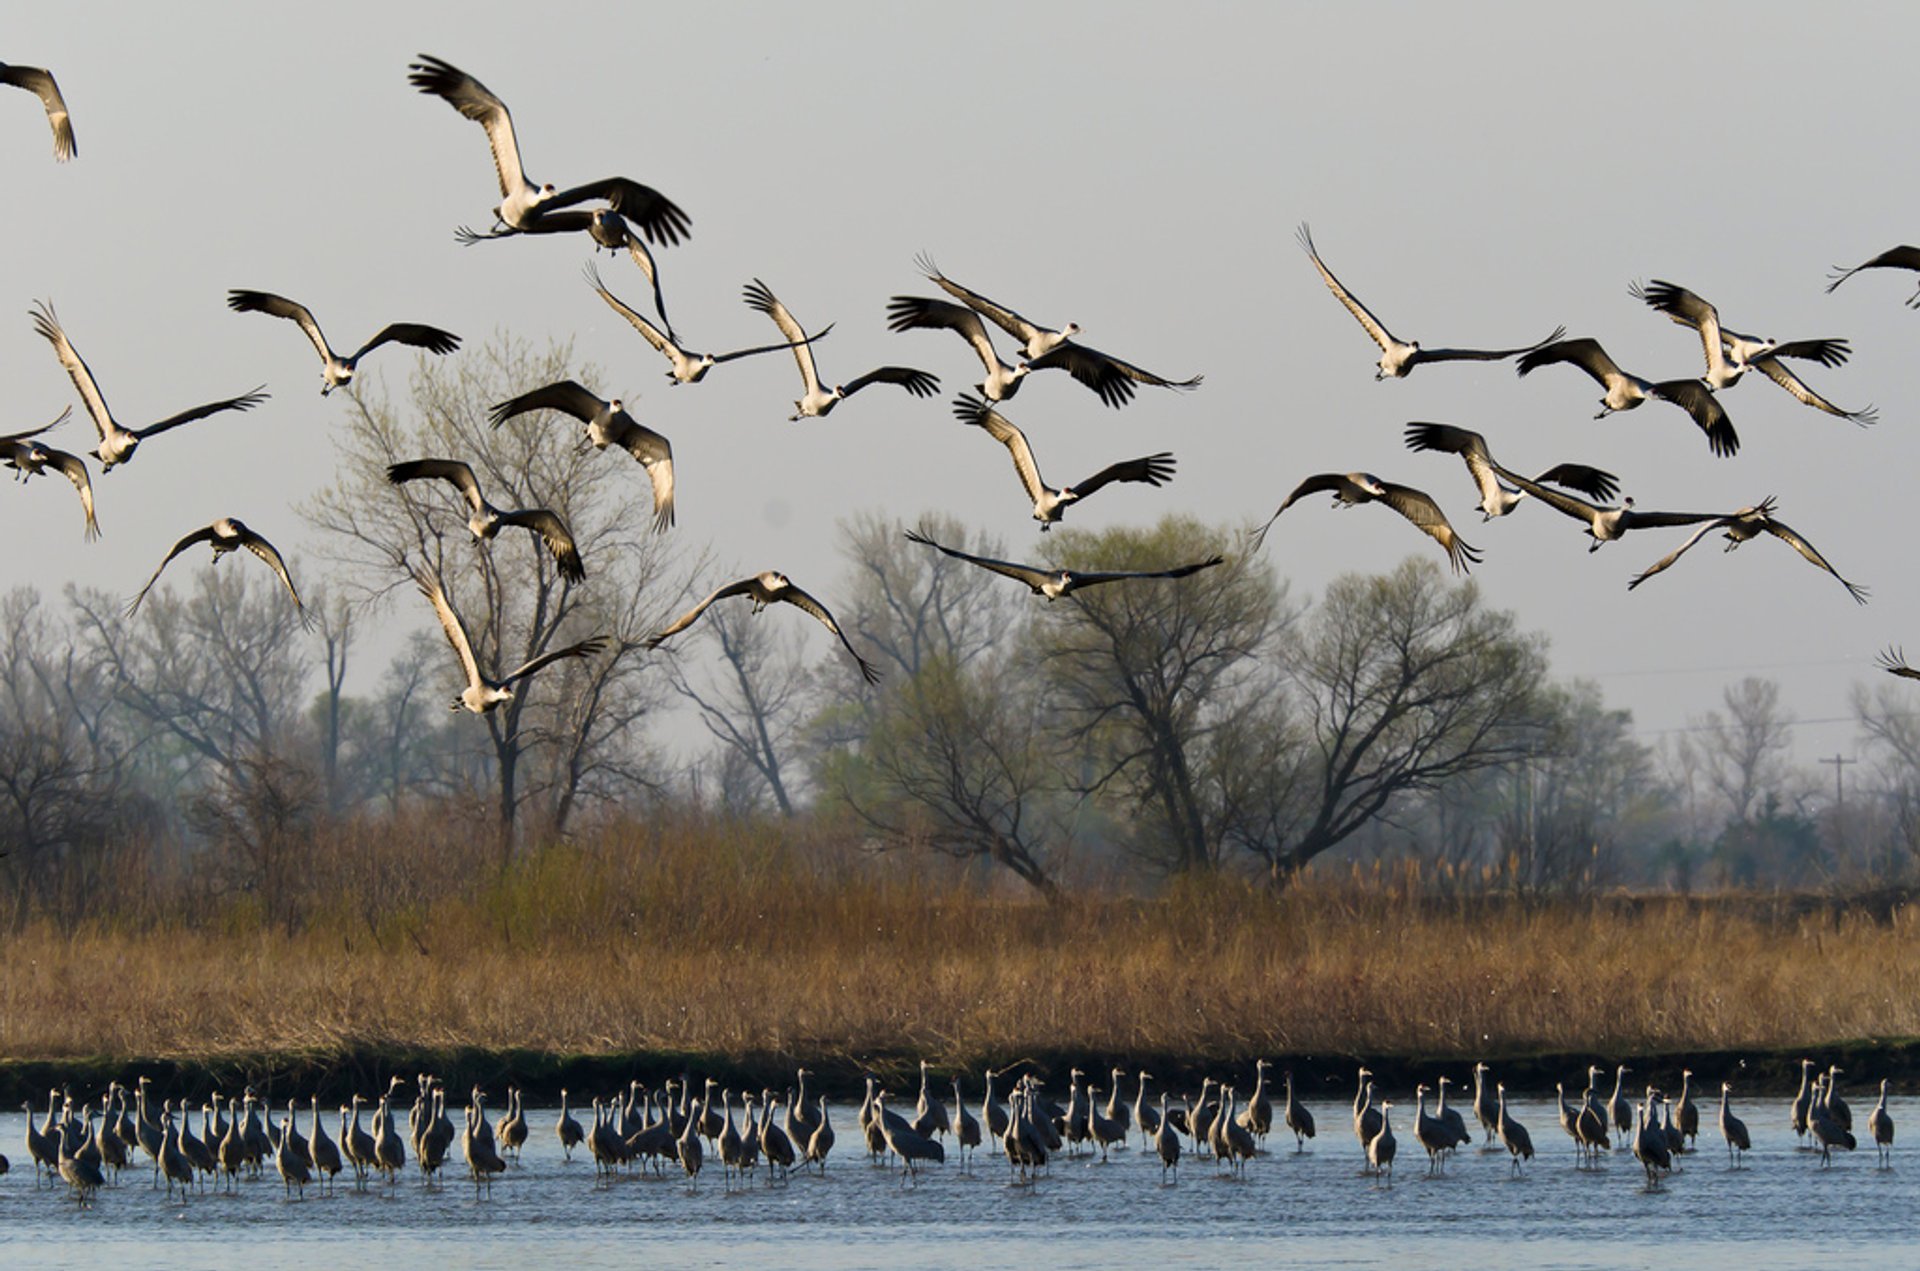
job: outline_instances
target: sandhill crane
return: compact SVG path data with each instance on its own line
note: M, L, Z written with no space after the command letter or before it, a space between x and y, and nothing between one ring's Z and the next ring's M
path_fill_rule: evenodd
M1421 490L1383 481L1369 473L1355 472L1346 474L1324 473L1306 478L1289 494L1255 536L1254 549L1258 549L1275 520L1299 499L1315 492L1331 492L1334 507L1347 507L1377 501L1383 503L1440 544L1447 553L1454 574L1463 573L1480 560L1479 552L1459 537L1444 514L1432 498Z
M1718 1124L1728 1147L1730 1166L1735 1169L1740 1168L1742 1156L1751 1149L1751 1139L1747 1124L1731 1111L1729 1104L1731 1084L1723 1080L1719 1109Z
M405 1166L405 1150L402 1136L395 1132L390 1103L390 1095L384 1094L378 1100L374 1122L373 1146L374 1150L373 1165L385 1175L390 1188L397 1184L398 1175Z
M1576 1168L1584 1165L1588 1156L1588 1146L1579 1133L1578 1124L1579 1109L1568 1104L1563 1083L1556 1082L1558 1120L1561 1127L1576 1146Z
M233 1115L217 1145L208 1144L215 1147L224 1190L231 1192L237 1188L238 1178L246 1164L246 1151L240 1115L237 1109L231 1109L234 1099L228 1098L228 1103ZM356 1161L356 1169L361 1167ZM357 1104L355 1110L357 1123Z
M1822 1101L1828 1112L1841 1127L1849 1131L1853 1129L1853 1120L1849 1104L1837 1094L1837 1078L1845 1071L1836 1066L1830 1066L1827 1073Z
M911 541L934 548L949 556L970 562L982 568L1014 579L1027 585L1033 594L1045 596L1050 602L1082 588L1113 582L1140 579L1181 578L1225 562L1224 556L1215 555L1203 561L1158 571L1082 571L1067 569L1049 569L977 556L944 546L917 531L908 530L905 536Z
M928 1084L929 1066L926 1060L920 1060L921 1085L917 1102L915 1116L909 1123L916 1132L925 1135L945 1135L951 1131L951 1120L946 1106L937 1095L930 1092Z
M1070 1070L1070 1096L1064 1115L1056 1119L1056 1124L1064 1134L1070 1155L1074 1155L1074 1148L1090 1139L1090 1131L1087 1114L1087 1097L1083 1070L1076 1067Z
M379 1164L373 1138L360 1126L360 1110L364 1099L357 1093L350 1097L351 1123L344 1117L350 1108L342 1108L343 1117L340 1144L347 1161L354 1169L357 1187L364 1188L369 1172Z
M1497 1109L1495 1097L1488 1088L1484 1077L1492 1070L1483 1062L1477 1061L1473 1069L1474 1091L1472 1106L1476 1118L1483 1127L1483 1150L1493 1141L1497 1126Z
M568 1106L569 1092L563 1087L560 1092L561 1100L560 1112L555 1127L555 1132L563 1148L563 1158L570 1162L572 1150L584 1141L584 1133L578 1121L572 1116Z
M286 1147L298 1161L309 1167L309 1180L313 1163L313 1155L310 1141L298 1131L296 1114L297 1103L290 1098L287 1107L287 1117L283 1125Z
M810 339L790 312L758 278L745 287L744 300L748 306L770 317L785 338L796 359L803 382L803 396L794 402L795 412L789 421L826 416L843 400L871 384L888 383L897 385L916 397L930 397L938 393L938 377L914 368L888 365L877 368L830 390L824 388L818 374Z
M697 1179L703 1167L704 1159L704 1150L701 1144L698 1121L689 1116L676 1143L677 1155L690 1189L697 1188Z
M864 679L870 684L877 683L880 675L879 669L856 651L827 608L807 592L793 584L785 574L777 571L763 571L758 574L723 586L704 598L662 630L649 637L646 642L647 648L657 648L669 638L690 626L716 601L735 596L747 596L753 601L753 613L758 614L771 604L781 602L790 604L813 617L839 638L843 646L856 662Z
M177 541L126 609L126 616L131 618L168 564L177 556L194 545L203 542L210 545L213 559L216 563L225 555L243 547L271 567L287 590L304 623L305 611L283 559L271 543L237 518L223 517L202 528L187 534Z
M1429 1174L1443 1172L1445 1154L1454 1147L1456 1141L1451 1129L1426 1111L1424 1100L1430 1088L1424 1082L1416 1087L1416 1104L1414 1130L1416 1140L1429 1156Z
M1005 1134L1010 1118L1010 1111L995 1098L994 1081L1002 1073L987 1067L984 1074L984 1084L980 1116L986 1137L998 1142Z
M1605 543L1617 541L1631 530L1698 524L1702 522L1727 519L1728 514L1718 513L1639 512L1630 496L1617 506L1600 506L1528 480L1500 466L1499 473L1509 481L1521 487L1534 497L1568 516L1586 523L1586 532L1593 541L1589 545L1589 552L1596 551Z
M674 476L671 446L666 437L636 422L619 399L602 399L571 380L563 380L536 389L490 407L490 420L495 428L516 415L539 410L551 410L571 415L586 425L588 441L600 450L615 445L627 451L644 467L653 488L655 530L665 532L674 522Z
M671 384L688 384L700 382L714 366L746 357L789 349L794 346L786 342L738 349L723 353L704 353L688 350L610 292L601 280L596 265L589 263L585 269L586 280L605 303L628 322L647 342L666 358L670 365L666 375ZM832 329L831 325L812 336L803 337L808 344L824 336Z
M997 325L1021 342L1025 361L1022 370L1065 369L1080 383L1095 392L1104 404L1116 408L1126 405L1136 393L1135 384L1184 390L1198 387L1204 378L1198 375L1185 380L1170 380L1072 340L1080 326L1070 321L1064 329L1049 329L1030 322L1015 311L946 278L924 254L915 261L929 278L973 312ZM895 297L895 307L910 297ZM936 301L922 301L923 305L943 304ZM956 326L950 320L936 325Z
M1647 400L1657 398L1683 408L1705 434L1713 454L1726 458L1737 453L1740 442L1727 413L1704 381L1696 378L1653 382L1622 370L1595 339L1559 340L1527 351L1516 364L1521 377L1550 364L1565 363L1577 366L1607 390L1597 420L1617 411L1632 410Z
M1576 1134L1588 1151L1589 1159L1596 1161L1600 1151L1611 1151L1611 1142L1607 1130L1607 1120L1605 1114L1594 1103L1594 1088L1591 1081L1601 1072L1598 1068L1589 1068L1589 1083L1583 1093L1581 1105L1576 1115Z
M476 1198L483 1189L490 1196L493 1176L505 1172L506 1165L497 1150L495 1137L484 1115L484 1096L476 1089L465 1111L465 1127L462 1138L463 1155L474 1183Z
M1033 1087L1022 1080L1010 1094L1007 1126L1000 1141L1012 1171L1016 1171L1023 1182L1032 1182L1033 1172L1047 1165L1052 1149L1048 1136L1042 1132L1043 1119L1036 1116L1033 1107Z
M970 1155L974 1153L984 1140L980 1121L965 1107L960 1078L957 1074L952 1078L953 1096L952 1111L954 1136L960 1151L961 1164L964 1169Z
M1163 1091L1159 1097L1159 1117L1157 1126L1150 1136L1154 1149L1162 1167L1162 1184L1166 1186L1169 1171L1173 1172L1177 1182L1177 1169L1181 1151L1181 1143L1179 1135L1172 1124L1166 1105L1168 1096Z
M166 1181L168 1197L171 1197L175 1184L179 1186L184 1201L194 1179L195 1167L182 1152L179 1145L178 1131L171 1111L163 1113L161 1145L155 1161Z
M35 303L32 311L35 330L51 343L92 418L100 441L93 453L100 461L104 472L128 461L144 439L225 410L246 411L268 398L263 386L243 395L198 406L139 429L122 428L113 417L92 374L65 333L50 302Z
M430 1182L438 1175L448 1157L455 1135L455 1130L445 1110L445 1089L436 1082L430 1097L430 1108L418 1142L417 1155L423 1175Z
M585 232L595 243L595 252L604 247L616 255L624 249L641 271L651 290L656 315L669 338L677 338L664 308L664 299L656 260L643 238L635 234L626 219L611 207L597 207L592 209L556 211L542 217L527 229L514 229L498 225L486 231L476 231L464 225L455 230L455 239L463 246L529 234Z
M1659 1109L1664 1120L1661 1128L1671 1155L1676 1160L1688 1151L1686 1136L1674 1122L1672 1104L1662 1095L1659 1101Z
M1510 1115L1507 1108L1504 1084L1499 1082L1496 1087L1495 1132L1509 1152L1511 1167L1514 1172L1519 1172L1523 1160L1530 1161L1534 1154L1531 1136L1524 1126Z
M505 103L476 79L439 58L420 53L420 61L410 64L408 82L420 91L446 100L463 116L480 124L487 135L503 200L493 211L498 224L525 233L585 228L590 213L580 210L570 214L560 211L584 202L601 200L641 230L650 241L671 245L690 234L690 221L681 209L653 188L617 176L558 191L551 183L534 187L522 165L512 121Z
M769 1168L769 1186L773 1181L776 1170L784 1182L797 1158L793 1141L774 1120L769 1091L762 1091L763 1114L759 1131L759 1148Z
M1296 1153L1304 1152L1304 1140L1315 1137L1315 1125L1311 1111L1295 1099L1293 1074L1289 1069L1284 1076L1284 1084L1286 1095L1283 1116L1284 1123L1296 1136Z
M334 351L309 309L300 303L276 294L246 289L230 289L227 299L228 307L237 312L254 312L294 321L312 343L322 362L323 383L321 393L323 397L352 380L361 358L383 344L394 343L420 348L437 355L447 355L459 348L460 336L423 323L399 322L389 324L349 355L343 356Z
M82 1154L82 1149L87 1145L85 1141L76 1141L80 1137L68 1123L60 1133L56 1168L59 1175L70 1187L77 1203L83 1208L90 1207L98 1191L105 1183L104 1176L96 1160ZM93 1116L89 1108L88 1117Z
M1390 1182L1393 1161L1397 1151L1397 1141L1390 1126L1390 1111L1394 1105L1390 1100L1379 1105L1380 1121L1378 1131L1369 1141L1366 1148L1368 1164L1373 1173L1386 1176Z
M1633 1128L1631 1100L1626 1097L1623 1091L1624 1076L1631 1070L1627 1065L1617 1065L1614 1090L1606 1106L1606 1118L1620 1135L1623 1141L1628 1141Z
M325 1176L323 1180L329 1191L334 1180L341 1171L343 1164L340 1149L328 1135L321 1117L317 1095L311 1099L312 1120L314 1127L310 1148L316 1171Z
M716 1148L723 1167L723 1187L731 1186L735 1179L744 1177L744 1153L742 1136L734 1123L730 1105L731 1090L722 1090L723 1126L716 1140Z
M888 303L889 329L898 332L916 329L950 329L961 335L980 359L986 372L983 380L974 386L988 401L999 402L1009 400L1017 393L1022 382L1032 369L1031 362L1014 368L1000 359L979 316L965 306L935 299L896 295Z
M1456 1107L1449 1107L1447 1103L1447 1088L1452 1079L1443 1076L1437 1079L1438 1095L1434 1117L1451 1135L1454 1141L1447 1149L1450 1153L1472 1141L1462 1113Z
M212 1103L203 1102L201 1106L203 1137L196 1137L193 1132L189 1108L182 1101L178 1126L173 1139L175 1147L188 1163L189 1169L200 1174L203 1188L205 1179L218 1173L218 1162L215 1154L218 1138L211 1133ZM165 1106L171 1110L171 1103Z
M36 1186L40 1183L47 1172L57 1172L58 1160L58 1145L52 1142L46 1133L33 1124L33 1105L28 1101L22 1103L22 1111L26 1114L25 1133L25 1145L28 1159L35 1165Z
M1418 365L1429 362L1468 360L1495 361L1516 356L1560 338L1565 334L1565 327L1557 327L1548 337L1531 345L1501 350L1485 350L1444 348L1424 349L1418 341L1403 342L1394 337L1374 315L1337 280L1318 255L1307 225L1303 223L1297 230L1298 239L1327 288L1354 317L1382 351L1377 363L1376 380L1405 377Z
M914 1130L899 1116L888 1118L884 1095L882 1091L875 1099L876 1121L881 1127L888 1150L901 1160L907 1178L917 1178L920 1164L924 1162L945 1163L945 1150L939 1142Z
M282 1179L286 1194L290 1198L296 1185L304 1198L304 1189L312 1177L312 1166L293 1150L291 1142L292 1123L290 1110L288 1121L283 1125L279 1142L274 1151L274 1161L276 1169Z
M1814 1064L1812 1060L1804 1059L1800 1061L1801 1081L1799 1089L1789 1108L1790 1124L1797 1137L1804 1141L1809 1129L1809 1119L1812 1097L1810 1074ZM1920 672L1914 672L1914 676L1920 679ZM1890 655L1883 654L1883 660Z
M1090 1140L1100 1149L1102 1162L1107 1161L1109 1150L1113 1147L1123 1145L1126 1139L1127 1127L1125 1120L1108 1116L1096 1103L1090 1101L1087 1112L1087 1123ZM1090 1089L1090 1095L1101 1093L1096 1089Z
M43 68L0 63L0 82L34 93L42 103L51 129L54 154L58 162L65 162L77 155L77 146L68 110L53 75Z
M1810 1104L1808 1120L1810 1130L1819 1148L1823 1168L1831 1165L1831 1153L1834 1148L1850 1151L1855 1150L1857 1141L1850 1128L1837 1119L1831 1106L1831 1077L1827 1084L1820 1086Z
M1509 514L1527 496L1525 491L1512 490L1502 483L1483 436L1471 430L1441 423L1409 422L1403 435L1409 450L1452 453L1461 457L1481 496L1479 507L1485 521ZM1613 474L1582 464L1563 462L1534 477L1536 483L1555 484L1596 499L1609 500L1618 492L1618 483Z
M1791 528L1772 516L1774 501L1770 496L1761 503L1704 523L1676 549L1630 580L1628 586L1632 589L1668 568L1703 538L1716 530L1724 530L1727 552L1764 533L1770 534L1791 546L1806 560L1834 577L1857 603L1866 604L1869 598L1869 588L1843 578L1811 543Z
M436 578L425 572L415 571L413 577L421 592L433 606L447 640L462 665L467 684L449 705L452 712L464 709L476 714L486 714L515 696L514 685L555 661L572 658L584 658L601 652L607 643L604 637L594 637L536 656L498 679L485 675L480 669L465 629Z
M1225 1158L1232 1172L1244 1177L1245 1163L1256 1155L1258 1148L1254 1133L1249 1127L1244 1116L1235 1115L1233 1109L1235 1095L1234 1087L1229 1086L1226 1090L1221 1112L1215 1119L1215 1156Z
M953 401L953 415L964 423L979 427L1008 449L1018 476L1032 504L1032 515L1044 531L1060 521L1068 505L1090 496L1108 483L1135 482L1157 487L1172 479L1175 460L1169 451L1111 464L1082 481L1057 489L1045 483L1026 435L1013 423L992 409L987 400L962 394Z
M1256 1084L1246 1106L1239 1115L1239 1124L1248 1130L1262 1143L1272 1128L1272 1104L1266 1092L1266 1074L1271 1065L1264 1058L1256 1059Z
M818 1098L818 1118L806 1145L806 1158L808 1163L818 1165L822 1174L835 1140L835 1136L828 1116L826 1095Z
M1649 1191L1659 1188L1659 1173L1671 1170L1671 1152L1668 1144L1654 1123L1654 1109L1657 1095L1650 1087L1645 1105L1635 1109L1636 1126L1632 1143L1633 1154L1643 1167Z
M1716 306L1686 288L1655 278L1646 286L1636 282L1629 286L1629 294L1670 317L1675 323L1693 328L1698 333L1707 367L1705 381L1712 389L1721 390L1737 382L1748 367L1745 356L1729 360Z
M1362 1066L1359 1070L1356 1094L1353 1106L1353 1121L1355 1133L1364 1153L1374 1136L1378 1133L1380 1125L1380 1111L1371 1104L1372 1087L1368 1078L1373 1074Z
M1880 1083L1878 1103L1868 1116L1868 1128L1876 1144L1879 1164L1884 1168L1889 1166L1894 1137L1894 1123L1886 1107L1889 1079L1883 1078Z
M1691 1078L1693 1074L1690 1069L1683 1069L1683 1085L1679 1098L1674 1105L1674 1117L1683 1135L1688 1139L1690 1144L1697 1139L1699 1124L1699 1113L1691 1094Z
M1889 249L1858 265L1852 267L1834 266L1826 292L1830 294L1843 282L1854 274L1863 270L1878 268L1893 268L1920 271L1920 249L1906 244ZM1920 308L1920 289L1905 302L1909 307Z
M1151 1140L1161 1124L1161 1116L1147 1101L1147 1084L1153 1078L1144 1069L1137 1074L1136 1097L1132 1106L1133 1125L1139 1130L1144 1140Z
M515 1163L519 1163L521 1150L530 1134L524 1113L521 1091L511 1085L508 1089L508 1114L497 1127L498 1140L503 1150L511 1154Z
M790 1091L786 1112L786 1131L796 1148L803 1151L817 1123L812 1100L807 1095L806 1078L810 1073L803 1067L796 1069L797 1093Z
M1204 1078L1197 1097L1190 1106L1187 1117L1189 1134L1193 1140L1196 1156L1211 1151L1213 1125L1219 1114L1218 1100L1212 1093L1215 1084L1211 1078Z
M0 460L15 470L22 480L42 474L50 467L66 476L77 492L84 514L83 536L89 541L98 539L100 532L95 513L94 500L88 469L80 457L33 440L16 437L0 438Z

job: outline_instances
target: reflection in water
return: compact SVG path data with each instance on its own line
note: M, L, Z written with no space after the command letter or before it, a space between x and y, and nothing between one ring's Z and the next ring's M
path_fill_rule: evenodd
M1596 1171L1578 1170L1551 1103L1514 1103L1541 1154L1521 1177L1511 1177L1506 1156L1468 1148L1432 1179L1409 1129L1391 1187L1364 1177L1345 1104L1317 1103L1321 1134L1305 1155L1294 1155L1291 1136L1275 1135L1241 1182L1215 1175L1212 1161L1185 1159L1176 1186L1161 1187L1157 1160L1136 1146L1109 1161L1060 1159L1033 1188L1012 1187L1004 1158L984 1152L969 1175L952 1165L931 1168L916 1188L868 1162L845 1133L825 1174L724 1190L716 1163L690 1192L684 1178L625 1176L601 1187L584 1152L563 1163L551 1110L533 1110L524 1164L495 1182L491 1200L476 1200L456 1154L443 1186L424 1190L415 1169L392 1194L377 1185L288 1201L271 1171L227 1197L213 1190L182 1204L151 1188L144 1156L89 1212L77 1212L64 1185L36 1188L20 1113L0 1116L0 1143L14 1167L0 1182L0 1261L9 1271L107 1262L162 1268L259 1267L268 1240L273 1266L338 1268L375 1257L391 1265L534 1269L563 1249L569 1268L636 1265L921 1268L1035 1265L1052 1268L1203 1267L1254 1263L1350 1267L1501 1266L1599 1268L1658 1261L1690 1270L1803 1268L1813 1262L1920 1265L1920 1238L1910 1220L1920 1193L1899 1155L1892 1170L1877 1170L1870 1142L1823 1171L1815 1154L1797 1149L1783 1100L1740 1102L1755 1139L1745 1170L1731 1171L1708 1104L1703 1106L1701 1149L1653 1194L1621 1145ZM1889 1103L1897 1125L1915 1113L1897 1099ZM853 1126L852 1109L836 1109L835 1125Z

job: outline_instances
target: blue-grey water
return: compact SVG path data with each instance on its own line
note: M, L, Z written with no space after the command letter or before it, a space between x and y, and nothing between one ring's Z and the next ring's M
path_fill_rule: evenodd
M10 1271L94 1265L158 1268L448 1266L540 1271L559 1258L571 1269L646 1265L919 1268L1045 1265L1050 1268L1244 1266L1597 1268L1644 1265L1749 1271L1817 1265L1920 1266L1920 1170L1897 1153L1884 1170L1864 1130L1870 1099L1854 1099L1861 1149L1823 1169L1817 1154L1797 1147L1783 1100L1740 1102L1755 1139L1744 1169L1731 1169L1709 1104L1703 1104L1701 1148L1655 1191L1621 1145L1594 1170L1581 1169L1549 1103L1514 1104L1541 1154L1517 1177L1504 1154L1466 1148L1431 1178L1405 1108L1394 1111L1401 1158L1391 1183L1364 1176L1346 1105L1314 1106L1322 1132L1303 1155L1278 1134L1239 1180L1217 1174L1211 1160L1187 1158L1172 1185L1162 1185L1159 1163L1139 1148L1057 1162L1030 1187L1014 1186L1004 1157L982 1152L973 1167L932 1167L912 1186L850 1146L859 1135L852 1108L833 1110L839 1145L825 1172L769 1187L764 1168L751 1184L728 1190L713 1157L693 1189L681 1175L625 1174L602 1186L584 1150L564 1162L549 1110L532 1110L524 1160L477 1198L455 1153L441 1185L425 1189L414 1166L393 1192L377 1184L288 1200L272 1169L226 1196L215 1187L182 1201L152 1187L144 1158L82 1211L62 1183L36 1186L20 1112L0 1116L0 1147L14 1166L0 1181L0 1266ZM1896 1125L1913 1115L1906 1100L1892 1101Z

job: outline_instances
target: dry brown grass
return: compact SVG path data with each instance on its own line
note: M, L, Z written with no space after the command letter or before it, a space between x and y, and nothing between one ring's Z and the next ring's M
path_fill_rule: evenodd
M190 886L64 932L38 924L7 938L0 988L0 1058L171 1057L406 1048L527 1048L563 1054L668 1051L825 1058L913 1052L950 1064L1038 1051L1237 1058L1255 1054L1470 1056L1556 1051L1606 1054L1761 1049L1920 1034L1920 959L1912 958L1917 915L1738 898L1532 903L1496 898L1435 900L1417 878L1309 879L1279 897L1228 879L1173 887L1152 898L1079 897L1056 908L923 872L921 863L863 857L823 833L696 823L618 828L588 842L529 852L505 878L464 857L459 835L417 826L362 827L317 845L296 929L263 923L247 896L215 901Z

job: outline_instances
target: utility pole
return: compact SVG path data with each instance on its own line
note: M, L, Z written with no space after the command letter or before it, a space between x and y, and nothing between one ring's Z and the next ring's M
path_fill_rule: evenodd
M1845 758L1837 752L1833 757L1819 759L1818 762L1835 765L1836 794L1835 841L1837 863L1839 849L1844 848L1844 797L1842 779L1844 765L1858 763L1857 759Z

